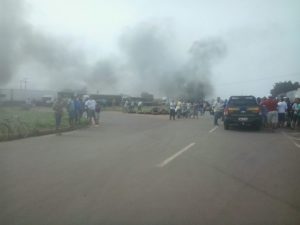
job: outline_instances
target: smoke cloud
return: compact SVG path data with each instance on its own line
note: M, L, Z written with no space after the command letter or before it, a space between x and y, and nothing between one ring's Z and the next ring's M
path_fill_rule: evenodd
M77 87L83 83L79 81L82 80L88 70L84 55L81 51L73 48L67 40L58 40L34 29L26 20L25 7L24 2L20 0L0 0L1 7L0 8L0 28L1 32L0 41L0 79L1 85L7 84L19 71L24 65L33 65L39 69L47 78L50 87L56 87L63 88L67 86L73 86Z
M0 80L1 84L6 84L15 73L21 60L19 52L20 44L22 37L19 36L20 31L25 29L23 22L23 6L19 0L0 0L0 29L1 33L0 38Z
M0 85L4 86L15 76L24 65L29 65L41 74L47 81L49 88L56 89L82 89L99 90L103 93L112 93L117 94L121 93L137 95L144 91L157 95L173 97L182 97L192 99L197 99L212 94L213 90L210 79L213 66L226 55L226 47L222 40L215 38L195 41L187 51L183 53L177 49L173 33L163 25L156 25L149 23L142 23L133 28L126 29L119 38L120 55L116 57L103 57L93 64L87 63L84 51L74 47L72 41L58 39L34 29L26 20L26 15L24 9L24 2L20 0L0 0L0 28L1 32L0 41Z
M130 71L131 77L135 79L134 83L139 87L140 91L156 92L157 93L165 94L161 84L164 80L166 76L174 71L180 62L177 62L173 52L175 47L172 43L171 36L169 32L161 27L146 23L142 23L132 29L129 29L121 35L119 42L121 51L122 51L125 57L127 69Z
M212 66L226 55L226 47L221 39L212 39L197 41L193 43L188 52L188 57L186 61L182 62L181 57L175 57L180 51L175 52L176 48L172 41L172 34L167 32L159 27L149 24L144 23L124 33L120 39L120 46L124 53L127 59L127 63L135 75L135 78L138 82L139 86L144 88L142 91L158 92L162 95L192 99L197 99L202 98L213 93L213 89L209 78L212 72Z

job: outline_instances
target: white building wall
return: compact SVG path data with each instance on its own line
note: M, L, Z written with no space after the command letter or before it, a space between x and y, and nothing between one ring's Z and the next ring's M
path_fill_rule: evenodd
M29 99L30 100L39 100L44 96L49 95L55 97L57 96L57 92L56 91L44 90L34 90L16 89L0 89L0 95L6 95L0 99L2 100L0 101L25 101Z
M295 98L300 98L300 88L296 89L298 90L291 91L286 93L286 96L292 101L294 101Z

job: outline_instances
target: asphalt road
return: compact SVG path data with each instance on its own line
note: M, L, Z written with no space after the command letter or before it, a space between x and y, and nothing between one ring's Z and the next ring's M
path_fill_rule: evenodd
M125 114L113 112L106 112L101 115L101 126L65 133L61 136L51 135L0 143L0 225L77 225L107 224L126 225L145 224L154 225L220 224L237 225L241 224L274 225L300 225L300 133L282 130L258 132L250 129L233 129L226 132L222 126L214 128L211 116L194 119L170 121L167 116L157 116Z

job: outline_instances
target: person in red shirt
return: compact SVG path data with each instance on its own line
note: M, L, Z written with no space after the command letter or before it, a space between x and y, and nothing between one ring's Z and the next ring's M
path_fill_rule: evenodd
M274 131L278 123L278 119L277 104L278 102L271 96L269 96L269 98L261 103L261 105L265 107L267 110L268 111L267 116L268 124L270 128Z

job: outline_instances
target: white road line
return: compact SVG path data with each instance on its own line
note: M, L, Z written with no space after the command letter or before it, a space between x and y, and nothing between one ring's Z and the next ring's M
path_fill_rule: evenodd
M214 128L209 131L209 133L211 133L215 131L217 128L218 130L218 126L215 126Z
M192 143L190 144L184 148L182 149L178 152L165 160L160 164L157 165L157 167L163 167L165 166L177 157L182 154L190 148L196 144L194 143Z
M285 132L281 132L282 134L290 140L291 140L291 141L296 147L300 148L300 144L299 144L293 140L294 138L290 136Z

